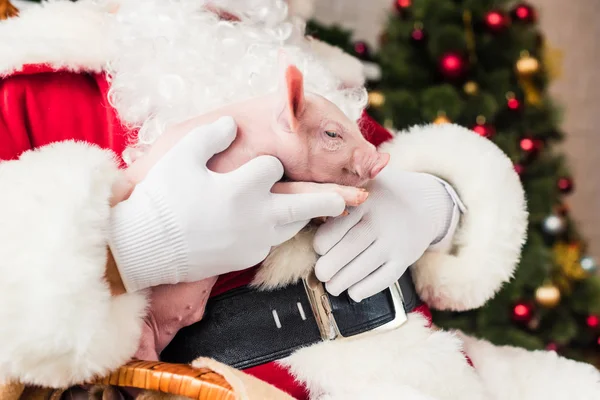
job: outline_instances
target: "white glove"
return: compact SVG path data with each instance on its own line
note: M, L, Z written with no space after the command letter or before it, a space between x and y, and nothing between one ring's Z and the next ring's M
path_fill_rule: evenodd
M126 289L132 291L157 285L190 282L253 266L265 258L272 247L288 240L300 231L311 218L322 216L339 216L345 209L345 202L338 193L271 194L272 185L282 178L283 166L276 158L268 156L257 157L235 171L225 174L214 173L205 166L211 157L229 147L236 135L237 127L232 118L225 117L210 125L198 128L186 135L152 167L143 181L137 185L128 199L112 208L109 244Z
M451 196L442 181L428 174L396 171L385 168L369 187L369 198L361 206L351 209L348 216L331 219L319 228L314 239L314 249L322 257L317 261L315 272L318 279L326 283L326 289L335 297L348 288L349 297L358 302L387 288L400 278L409 266L419 259L430 246L449 236L448 234L455 229L458 218L457 206L453 200L455 193Z

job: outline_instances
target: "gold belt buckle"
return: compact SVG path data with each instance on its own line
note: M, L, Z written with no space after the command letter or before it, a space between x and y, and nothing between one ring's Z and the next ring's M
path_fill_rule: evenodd
M317 324L322 338L325 341L336 340L344 337L339 330L332 309L328 294L325 289L324 285L317 278L313 271L309 276L303 279L304 286ZM352 339L376 332L389 331L397 328L404 324L407 320L407 316L403 306L404 301L399 283L396 281L393 285L389 287L391 293L395 314L395 318L391 321L383 325L366 332L352 336Z

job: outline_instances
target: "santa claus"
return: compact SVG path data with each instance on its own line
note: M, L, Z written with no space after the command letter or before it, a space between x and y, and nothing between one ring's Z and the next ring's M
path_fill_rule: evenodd
M0 160L0 221L0 300L0 380L52 387L77 384L115 369L138 353L143 329L162 334L145 315L156 287L220 275L207 289L202 308L193 310L197 321L177 332L168 332L157 350L165 361L186 362L203 355L234 366L299 398L330 399L402 398L413 399L597 398L600 391L600 374L590 366L563 359L554 353L495 347L489 343L432 328L427 306L458 311L480 307L512 276L526 232L527 219L523 189L509 159L488 140L456 125L422 126L392 136L365 115L361 65L336 49L305 38L278 1L213 1L207 10L200 1L146 1L54 2L22 11L20 17L0 23ZM370 198L344 218L333 218L318 229L311 244L295 236L258 267L248 268L289 237L259 234L270 220L268 211L253 220L251 235L234 234L235 220L245 218L227 185L205 178L202 195L186 189L191 182L179 183L176 158L190 156L194 146L163 148L163 159L148 169L171 172L170 179L146 178L134 183L120 173L126 148L144 151L191 117L232 102L274 89L272 56L281 46L295 55L310 89L327 97L351 118L359 119L367 139L392 155L389 166L368 187ZM163 192L184 194L166 206L169 212L196 222L233 218L227 228L184 232L175 224L167 224L134 194L140 182ZM215 124L203 128L221 139L195 141L204 156L214 155L232 139L231 125ZM324 196L317 209L300 208L303 216L340 215L339 200ZM233 246L230 252L203 245L208 234L236 245L243 239L256 246ZM207 271L202 259L221 259L220 269ZM240 195L260 207L272 198ZM123 204L146 213L130 212L122 224ZM193 210L200 196L210 207L203 211ZM238 22L219 21L212 13L216 9L226 16ZM269 174L264 162L259 176ZM251 180L251 169L240 176ZM238 261L245 250L247 263Z

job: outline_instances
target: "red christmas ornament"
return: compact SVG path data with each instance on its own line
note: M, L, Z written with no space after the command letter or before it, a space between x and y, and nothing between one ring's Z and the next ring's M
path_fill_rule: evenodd
M488 138L490 138L494 136L496 132L494 127L490 124L485 123L483 124L478 124L476 125L471 129L481 136Z
M586 323L588 327L594 329L599 327L600 325L600 319L598 316L592 315L590 316L588 316L586 320Z
M370 51L369 47L367 43L363 41L356 41L353 46L355 54L361 59L364 60L368 59L370 56Z
M533 308L532 304L525 302L520 302L515 304L512 310L512 317L514 321L527 323L532 319L533 315L534 308Z
M525 138L520 141L520 146L523 151L527 152L531 152L533 151L535 147L533 139L527 138Z
M423 29L417 29L419 28L415 29L414 29L411 34L411 38L412 42L416 44L423 43L425 39L425 33Z
M546 350L551 351L557 352L558 350L558 344L554 342L551 342L547 344L545 348Z
M485 24L488 29L492 32L500 32L506 29L508 25L508 20L507 16L503 12L494 10L489 12L485 16Z
M447 78L457 78L464 74L465 67L465 63L463 59L459 54L450 52L443 55L440 59L439 65L441 73Z
M515 111L519 110L521 106L521 102L517 99L515 98L509 98L507 102L507 107L512 110Z
M539 151L543 148L543 141L539 139L526 138L522 138L520 142L520 146L522 150L526 153L531 155Z
M403 11L407 8L409 8L412 4L412 0L395 0L395 6L398 11Z
M410 16L410 8L412 4L412 0L394 0L394 4L396 11L397 16L402 19L407 20Z
M565 194L569 194L573 191L574 183L571 177L561 177L557 182L557 186L561 193Z
M511 16L512 20L525 23L534 23L537 19L537 15L536 11L533 7L526 3L520 3L515 6L511 11Z

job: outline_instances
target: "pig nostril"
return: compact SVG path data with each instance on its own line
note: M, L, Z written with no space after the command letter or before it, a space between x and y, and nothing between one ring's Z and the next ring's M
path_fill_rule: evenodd
M370 170L370 179L374 179L387 165L389 162L390 158L389 154L385 153L382 153L378 159L375 164Z
M347 174L353 175L359 177L361 176L359 172L352 170L351 170L347 168L343 168L343 172Z
M385 164L374 167L371 171L370 175L370 179L373 179L385 168L386 164Z

